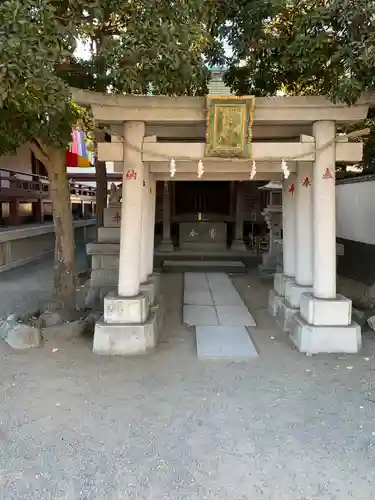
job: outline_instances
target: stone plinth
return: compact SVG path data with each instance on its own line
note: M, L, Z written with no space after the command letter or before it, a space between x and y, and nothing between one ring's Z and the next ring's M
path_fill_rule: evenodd
M151 275L147 283L141 285L141 293L135 297L120 297L114 293L108 294L104 300L104 313L95 326L93 349L95 353L102 355L132 355L143 354L157 345L159 333L163 325L164 313L163 297L160 292L159 275Z
M88 244L86 248L87 254L91 256L91 266L90 287L86 302L87 306L101 305L104 297L109 291L114 291L118 284L119 273L120 235L121 213L121 204L114 204L104 209L104 226L98 229L98 242Z
M227 228L226 223L220 222L196 221L191 222L183 222L179 224L179 238L180 248L184 250L209 251L217 251L226 250L227 246Z
M104 227L107 228L120 228L121 224L121 207L120 205L118 206L110 206L104 209L103 217L104 219Z
M356 353L362 348L361 331L360 326L354 322L346 326L317 326L311 325L304 320L299 313L293 316L291 330L290 338L300 352L316 354L319 353Z
M100 227L102 228L98 228L98 242L104 242L102 243L113 242L119 242L120 240L120 228L118 227Z
M116 323L127 324L134 324L145 323L149 314L150 304L147 296L141 294L135 297L127 297L127 298L115 296L113 294L109 294L104 300L104 321L108 324Z
M361 334L361 329L358 324L352 321L352 304L350 300L343 296L338 294L335 299L322 299L315 297L310 293L303 293L300 299L300 309L298 313L293 315L290 328L290 338L300 352L323 353L355 353L359 351L362 345Z
M103 316L96 324L94 337L93 350L96 354L103 355L121 355L126 356L143 354L157 345L158 331L158 319L159 309L151 310L151 313L144 324L126 324L117 323L109 324L105 322Z

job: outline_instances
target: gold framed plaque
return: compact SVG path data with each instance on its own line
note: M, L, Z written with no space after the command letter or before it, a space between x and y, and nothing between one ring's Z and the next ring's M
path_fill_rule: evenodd
M205 156L209 157L240 158L251 158L252 131L255 97L253 96L207 96L206 150Z

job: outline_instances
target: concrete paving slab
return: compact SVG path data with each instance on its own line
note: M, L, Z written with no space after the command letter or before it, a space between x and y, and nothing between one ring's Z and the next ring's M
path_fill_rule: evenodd
M205 273L203 272L219 271L231 273L241 273L241 274L246 272L246 267L244 263L240 261L207 261L209 260L202 261L198 260L194 261L172 260L167 260L163 262L162 267L164 272L190 272L195 271Z
M213 301L216 306L243 306L243 302L240 296L235 290L225 291L214 291L216 290L212 291L211 292L213 299Z
M224 326L257 326L252 316L245 305L243 304L240 306L216 306L217 314L219 321L219 325Z
M183 309L183 323L194 326L209 325L219 325L217 314L214 306L196 305L185 305Z
M252 341L245 327L204 326L197 326L196 330L197 352L199 359L207 359L242 360L257 357L258 354Z
M232 283L229 277L226 273L217 273L213 272L207 274L207 278L209 282L227 282Z
M194 291L205 290L209 291L209 285L205 273L185 273L184 278L184 289L187 290Z
M193 290L185 289L184 294L184 304L187 305L213 305L213 300L211 294L209 290Z

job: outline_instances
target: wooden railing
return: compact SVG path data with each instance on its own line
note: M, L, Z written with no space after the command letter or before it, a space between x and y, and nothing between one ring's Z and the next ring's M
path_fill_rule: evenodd
M49 181L47 177L43 176L0 168L0 197L13 198L26 198L30 197L37 198L48 198L49 194ZM72 195L94 198L96 191L96 187L83 185L70 180L69 183L70 187L70 191Z

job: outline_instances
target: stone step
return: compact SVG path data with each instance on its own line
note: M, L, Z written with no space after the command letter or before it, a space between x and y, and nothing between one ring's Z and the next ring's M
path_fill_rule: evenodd
M204 261L182 260L165 260L162 266L162 272L212 272L235 273L246 273L246 267L244 263L240 261L220 261L210 260Z

